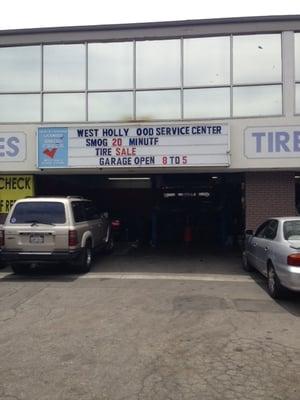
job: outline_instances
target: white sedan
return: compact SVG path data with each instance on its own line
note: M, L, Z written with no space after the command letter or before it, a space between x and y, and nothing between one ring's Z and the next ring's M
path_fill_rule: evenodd
M246 230L245 249L243 253L243 265L245 270L250 271L253 267L261 273L268 279L268 288L270 295L274 298L280 298L284 293L285 289L300 291L300 217L282 217L278 218L270 218L258 227L255 233L250 230Z

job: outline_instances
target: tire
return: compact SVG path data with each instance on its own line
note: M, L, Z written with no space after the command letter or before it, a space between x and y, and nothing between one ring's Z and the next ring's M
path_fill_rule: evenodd
M23 275L28 274L30 270L30 265L26 264L12 264L11 266L13 273L19 275L17 274Z
M107 254L109 254L113 252L114 248L114 238L112 234L112 232L109 237L108 241L104 249L104 253Z
M247 272L252 272L253 270L253 268L249 263L248 259L245 252L243 252L242 259L243 269Z
M271 297L275 299L279 299L283 297L286 292L284 288L281 284L275 270L273 265L269 263L267 280L268 286L268 291Z
M82 273L86 273L90 271L92 263L92 248L90 243L87 243L83 249L77 268L77 272Z

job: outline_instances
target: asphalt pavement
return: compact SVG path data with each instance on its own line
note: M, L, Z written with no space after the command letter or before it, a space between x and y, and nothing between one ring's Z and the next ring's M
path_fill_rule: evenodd
M233 253L196 252L191 249L157 251L127 248L118 248L112 256L98 257L92 271L85 275L73 275L60 265L54 269L38 270L26 277L14 276L8 268L0 270L0 400L39 400L223 400L299 400L300 386L300 295L292 294L282 301L275 301L267 295L265 282L259 274L248 275L242 271L239 254Z

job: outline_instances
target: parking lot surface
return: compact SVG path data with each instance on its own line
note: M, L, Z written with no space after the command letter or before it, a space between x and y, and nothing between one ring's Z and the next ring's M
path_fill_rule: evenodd
M99 257L92 271L85 275L72 275L60 266L53 270L38 271L26 277L14 276L8 268L0 270L0 400L67 400L71 399L94 400L224 400L228 399L237 400L300 400L300 295L290 295L284 301L276 302L268 296L264 280L257 274L250 276L242 272L240 259L237 254L201 252L185 249L158 252L119 247L110 257Z

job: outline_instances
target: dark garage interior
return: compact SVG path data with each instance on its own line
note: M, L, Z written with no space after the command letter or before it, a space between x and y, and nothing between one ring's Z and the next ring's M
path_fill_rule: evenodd
M199 247L207 246L229 248L238 247L241 236L244 229L244 190L243 174L167 174L161 175L126 176L72 175L36 175L36 195L76 195L85 197L93 200L101 211L108 211L112 219L120 222L116 227L116 240L124 242L130 242L140 245L156 247L173 244L187 244Z

